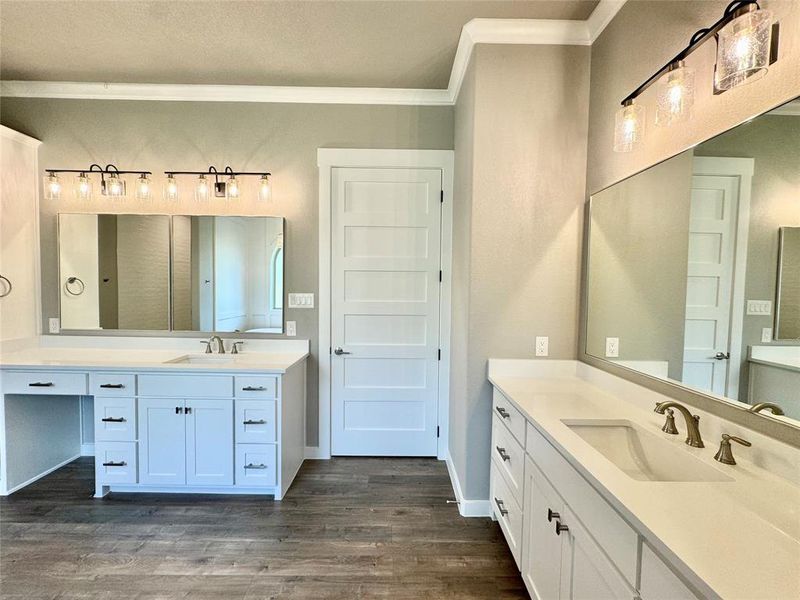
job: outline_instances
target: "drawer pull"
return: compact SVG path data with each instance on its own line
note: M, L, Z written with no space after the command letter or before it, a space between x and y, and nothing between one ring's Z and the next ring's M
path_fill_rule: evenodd
M244 391L265 391L267 387L261 386L246 386L241 389Z
M558 536L559 535L560 535L562 531L569 531L569 527L565 525L563 525L560 521L556 521L555 530Z
M55 383L49 382L35 382L31 383L28 383L29 387L53 387Z
M243 467L246 469L258 469L260 470L267 469L267 465L263 464L264 463L258 464L249 463Z
M552 509L548 508L548 517L547 515L548 522L552 522L554 518L555 519L559 519L561 515L557 512L552 511Z
M119 418L110 417L106 417L101 419L102 422L115 423L121 423L126 422L126 419L121 417Z
M505 449L498 446L496 446L496 450L504 462L510 460L510 456L507 453Z
M104 383L106 384L102 384L98 387L108 389L122 389L126 386L123 386L125 385L120 383L116 384Z
M266 424L266 420L262 419L258 420L249 419L244 421L243 422L244 425L261 425Z
M496 504L501 515L501 516L505 516L508 515L508 510L504 508L504 502L495 497L494 500Z
M502 418L506 419L510 418L510 414L502 407L498 406L499 407L496 407L497 412L501 415Z
M110 462L106 462L102 463L103 466L110 467L122 467L127 465L128 464L124 461L115 462L113 461L108 461Z

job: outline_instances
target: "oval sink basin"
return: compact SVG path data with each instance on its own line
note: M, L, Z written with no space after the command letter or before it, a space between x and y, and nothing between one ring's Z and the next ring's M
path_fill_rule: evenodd
M734 481L730 477L697 459L687 451L670 443L653 433L628 420L561 420L565 425L610 461L632 479L642 481L703 482Z
M195 364L218 365L232 364L234 361L234 357L230 356L209 354L197 354L195 355L185 355L166 361L165 364Z

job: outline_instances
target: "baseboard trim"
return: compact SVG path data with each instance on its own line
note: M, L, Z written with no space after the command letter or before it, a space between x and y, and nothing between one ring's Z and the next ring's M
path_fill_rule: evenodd
M221 487L203 486L167 486L155 485L151 486L142 484L116 484L104 482L104 485L108 487L110 492L143 493L197 494L251 495L277 496L280 491L277 486L249 487L219 486Z
M462 489L456 471L449 453L445 460L458 506L460 515L464 517L492 517L491 504L489 500L468 500L463 497Z
M95 456L95 443L88 443L86 444L82 444L80 449L81 453L81 456Z
M61 462L28 480L0 493L0 496L7 496L29 485L68 464L82 456L80 453Z
M316 446L314 447L310 446L306 446L304 450L304 458L308 459L327 460L331 458L330 454L325 453L320 447Z

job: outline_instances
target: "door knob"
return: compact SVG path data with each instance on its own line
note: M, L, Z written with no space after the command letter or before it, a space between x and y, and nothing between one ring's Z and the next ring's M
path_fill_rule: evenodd
M717 352L714 356L713 358L717 360L726 360L730 359L730 353Z
M340 347L336 347L334 350L334 354L338 356L343 355L348 355L352 353L350 352L345 351Z

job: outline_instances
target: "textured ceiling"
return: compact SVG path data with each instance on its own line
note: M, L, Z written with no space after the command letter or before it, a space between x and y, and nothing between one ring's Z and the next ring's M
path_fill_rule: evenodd
M1 0L0 5L0 78L7 80L89 81L155 83L253 84L268 85L427 88L446 88L462 25L475 18L587 19L598 2L565 0L323 1L173 1Z

